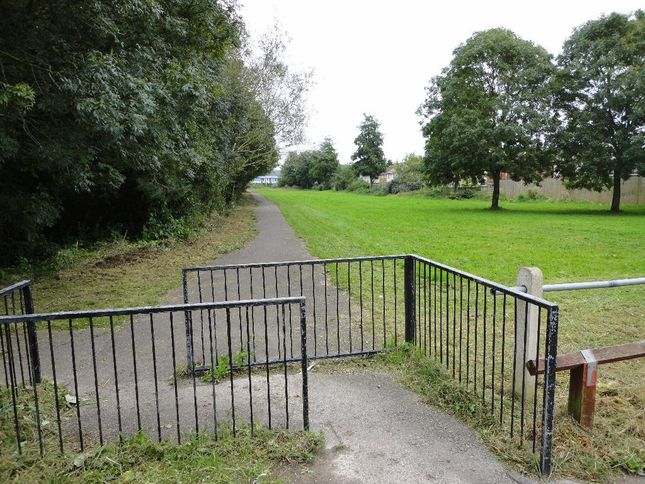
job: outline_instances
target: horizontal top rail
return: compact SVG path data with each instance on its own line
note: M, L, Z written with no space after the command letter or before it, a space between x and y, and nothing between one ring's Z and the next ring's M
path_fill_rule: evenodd
M6 287L2 288L0 288L0 297L7 295L15 291L31 285L31 281L29 280L23 280L16 283Z
M568 283L548 284L542 285L542 291L547 292L568 291L573 290L594 289L620 287L635 285L645 284L645 277L638 278L632 278L601 281L580 282ZM522 293L526 293L527 289L525 286L514 286L509 288Z
M557 307L558 305L542 298L525 293L526 289L523 292L516 287L509 287L469 273L453 267L422 257L416 255L412 255L415 259L432 265L438 268L455 273L465 278L486 286L495 291L496 294L508 294L524 301L544 307L548 309Z
M184 272L206 271L213 270L235 269L239 268L242 269L268 267L281 266L306 265L312 265L330 263L352 262L378 260L387 260L402 259L409 256L408 254L401 254L397 255L375 256L350 257L344 258L311 259L305 260L280 261L234 264L209 265L188 267L183 269Z
M196 266L183 269L183 273L191 272L217 270L234 269L243 269L282 266L305 265L312 265L330 263L352 262L380 260L392 260L403 259L407 257L411 257L419 261L430 264L438 268L455 273L463 277L482 284L499 292L509 294L522 300L536 304L547 308L551 308L557 305L546 300L526 293L518 288L505 286L458 269L414 254L398 254L396 255L372 256L357 257L337 258L268 262L237 264L214 265Z
M645 277L638 278L634 278L614 280L571 283L552 284L544 285L542 290L545 292L562 291L573 290L588 289L605 288L618 287L634 285L645 284Z
M603 364L645 357L645 340L593 349L583 350L592 354L598 364ZM561 371L570 370L588 362L582 351L576 351L556 356L556 371ZM530 360L527 364L527 368L532 375L543 374L545 366L544 359L538 359L536 364L536 360Z
M149 314L167 312L177 312L198 310L221 309L229 309L243 307L265 306L295 304L304 304L306 297L298 296L288 297L270 298L247 300L214 302L168 305L125 308L90 310L18 315L0 316L0 325L9 323L31 321L45 321L60 320L74 318L96 318L114 316L123 316L141 314Z

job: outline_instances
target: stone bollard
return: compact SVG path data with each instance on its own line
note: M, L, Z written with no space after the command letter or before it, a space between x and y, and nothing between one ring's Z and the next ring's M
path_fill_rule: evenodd
M526 362L537 358L538 319L538 307L532 304L528 304L519 299L516 302L516 317L517 325L515 343L515 352L516 356L515 365L516 369L515 376L515 394L521 396L524 391L525 400L532 400L534 396L536 377L531 375L526 368ZM538 267L521 267L517 274L516 285L526 287L526 293L542 298L543 290L543 273Z

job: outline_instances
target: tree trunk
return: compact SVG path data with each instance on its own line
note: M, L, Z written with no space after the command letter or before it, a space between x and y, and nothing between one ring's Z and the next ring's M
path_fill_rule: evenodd
M619 168L614 169L613 191L612 195L611 212L618 213L620 210L621 186L621 178Z
M500 173L493 173L493 191L492 198L491 209L495 210L499 208L500 183Z

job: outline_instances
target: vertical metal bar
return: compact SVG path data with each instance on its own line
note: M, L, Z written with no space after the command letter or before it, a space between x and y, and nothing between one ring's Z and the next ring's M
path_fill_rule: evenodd
M119 435L119 439L122 440L122 426L121 411L120 398L118 376L117 366L116 351L114 332L113 316L109 316L109 321L111 344L113 364L114 377L115 393L117 409L117 416Z
M90 316L88 319L90 330L91 348L93 367L94 384L95 390L96 400L97 414L97 418L99 433L99 442L102 447L103 441L102 425L101 416L100 399L98 381L98 377L96 359L96 354L94 333L94 329L93 318Z
M510 437L513 438L514 434L515 403L516 397L516 376L517 366L518 330L517 303L517 299L515 296L513 299L514 302L513 307L514 321L513 354L512 384L511 405Z
M153 319L153 315L151 312L149 316L151 336L151 344L153 364L153 372L155 395L155 403L158 441L161 442L161 429L159 409L159 399L158 382L155 339ZM195 372L191 371L193 382L195 381ZM196 433L198 433L198 426L196 420ZM197 408L195 403L195 413ZM191 317L192 320L192 314Z
M347 266L347 278L348 292L347 290L348 296L348 315L349 325L348 323L349 329L349 352L352 353L353 351L352 327L352 323L351 300L351 262L348 261Z
M494 412L495 372L496 348L496 329L497 307L497 297L495 292L493 289L493 308L492 331L492 351L491 355L492 359L491 374L491 414L495 413Z
M278 359L282 359L282 348L279 343L280 339L280 334L279 313L279 309L276 305L276 317L277 339ZM277 299L279 294L278 283L278 269L277 264L274 268L274 278L275 296Z
M397 312L398 308L397 299L397 272L396 274L397 259L393 259L393 268L394 288L393 286L394 292L394 342L395 346L398 346L398 321Z
M140 430L142 429L141 422L140 407L139 396L138 373L136 355L136 348L134 328L133 315L130 315L130 322L131 342L133 361L134 378L135 394L136 412L137 418L137 429ZM188 321L186 314L189 312L187 310L185 313L185 321ZM187 365L187 371L191 371L191 367ZM192 355L191 357L190 357L192 362Z
M446 297L445 295L446 309L445 317L446 321L446 369L448 369L450 364L450 283L449 285L450 278L450 274L447 270L445 273L446 289Z
M81 420L80 409L80 399L78 385L78 378L76 362L75 345L73 330L73 323L71 317L68 321L68 326L70 338L72 362L73 377L74 383L74 393L76 400L76 410L77 424L80 446L81 452L84 452L84 443Z
M252 345L253 349L253 353L252 354L254 362L256 357L257 352L256 347L255 319L255 312L253 308L251 308L251 331L253 343ZM249 266L250 294L250 299L254 299L253 280L253 268Z
M11 332L10 323L4 323L7 346L7 354L9 369L9 387L11 391L12 405L14 420L14 425L16 436L16 441L18 453L20 456L22 453L22 441L20 427L17 410L17 395L18 389L17 376L14 369L15 363L13 353L13 349L11 341Z
M36 323L30 320L27 324L29 353L31 361L31 366L33 370L34 384L41 383L41 368L38 343ZM23 288L23 296L25 307L25 314L33 314L34 310L32 290L31 283Z
M9 388L10 386L10 377L8 369L8 363L5 349L4 336L4 331L0 330L0 352L2 355L3 365L5 380L6 387ZM6 303L6 296L5 298L5 305ZM6 327L9 325L5 325L5 329Z
M466 334L466 388L468 388L470 380L470 343L470 307L471 285L471 281L469 278L467 281L467 315L466 319L467 323Z
M520 425L520 443L523 443L524 429L525 403L526 368L522 367L521 400ZM526 362L527 345L528 331L528 321L529 323L528 314L528 310L529 304L527 301L524 305L525 310L524 313L524 318L523 318L525 325L523 333L524 334L523 343L523 353L522 362Z
M415 339L415 326L416 322L415 307L415 260L410 256L406 256L404 260L404 289L405 311L405 342L414 344Z
M60 453L64 452L63 444L61 420L59 400L58 384L55 360L54 349L51 327L51 321L47 320L47 329L49 341L52 370L54 393L54 401L56 412L56 418L58 434L59 445Z
M386 301L385 278L385 260L383 259L381 260L382 278L382 305L383 327L383 346L385 349L387 342L386 318Z
M359 294L360 316L360 322L361 348L361 352L365 351L364 350L364 342L363 309L363 283L362 264L362 260L359 260Z
M500 392L500 426L503 422L504 394L504 376L505 354L505 347L506 325L506 301L507 295L506 293L503 294L502 309L502 344L500 381L501 385Z
M340 329L339 296L340 292L339 285L339 267L337 261L335 265L336 291L336 312L337 334L337 351L339 355L341 353L340 334Z
M34 418L34 422L37 430L38 443L39 447L39 452L40 456L44 456L44 448L43 443L41 426L40 409L39 401L37 389L38 385L34 383L33 386L34 408L35 412ZM37 381L35 373L33 366L32 365L32 373L31 377L33 382Z
M551 474L551 461L553 430L554 400L555 396L555 365L557 354L558 324L559 314L559 310L558 306L553 306L548 310L547 329L545 355L545 367L543 393L542 435L541 450L540 467L542 475L547 476Z
M289 305L289 320L290 342L290 351L292 359L293 357L293 339L291 319L292 319L292 309ZM288 297L292 296L291 288L290 265L287 265L287 271L288 293ZM286 330L286 325L282 328ZM284 318L282 323L285 323ZM286 354L285 357L286 359Z
M264 326L265 348L265 365L266 373L267 395L268 423L269 430L272 429L271 396L270 377L269 357L268 338L268 327L267 308L265 304L264 309ZM279 348L279 333L276 343ZM276 315L278 308L276 305Z
M301 340L301 360L302 382L303 421L303 427L305 431L309 431L309 410L308 387L308 372L307 349L307 337L305 305L304 301L299 302L300 312Z
M370 265L371 287L371 293L370 291L371 299L371 311L372 333L372 350L375 350L375 311L374 288L374 261L370 259Z
M421 270L419 261L415 260L414 262L415 266L416 281L415 290L415 299L417 307L415 316L415 334L414 341L416 346L419 347L421 346L421 307L422 301L421 292L422 288L421 279Z
M176 355L175 346L174 327L173 312L169 312L169 319L171 339L172 357L173 379L173 385L175 404L176 430L177 440L178 444L181 444L181 434L180 425L179 404L178 394L177 379L177 374Z
M439 268L439 345L440 361L443 365L443 352L444 354L443 345L443 271Z
M316 304L316 296L315 277L314 273L315 269L315 264L311 264L311 280L312 290L313 312L313 322L314 342L313 347L314 345L314 355L317 355L317 327Z
M202 355L202 364L206 365L205 354L204 329L204 319L203 310L200 310L200 335ZM198 293L198 298L199 304L203 302L202 290L201 279L201 270L198 269L196 272L197 273Z
M479 289L479 284L475 281L475 309L474 332L474 362L473 381L474 391L477 395L477 376L478 346L478 323Z
M245 311L246 332L247 340L247 370L248 376L249 398L250 421L251 435L252 437L254 434L254 426L253 403L252 383L251 364L251 358L250 353L251 349L250 344L249 316L249 306L245 306Z
M25 345L25 352L27 368L27 378L30 385L34 385L34 381L32 380L31 357L29 340L29 336L27 331L27 327L29 324L29 322L21 324L22 328ZM23 293L22 289L18 291L19 298L20 314L26 314Z
M460 275L460 292L459 301L460 299L459 308L459 382L462 383L462 373L463 355L462 351L463 339L463 277L464 276Z
M486 357L487 349L486 345L487 339L487 334L486 330L487 326L487 293L486 286L484 286L482 291L483 295L483 301L484 305L483 310L483 338L482 351L483 355L482 372L482 404L485 405L486 375Z
M538 379L537 374L534 379L533 404L533 412L532 435L532 451L535 452L536 444L536 425L537 409L538 387ZM539 349L540 349L541 315L542 307L538 305L537 324L537 328L536 349L535 353L536 359L540 352Z
M16 339L16 345L18 356L18 360L22 385L24 388L25 384L24 371L23 367L22 354L20 342L20 336L17 322L14 327L15 331ZM11 292L11 298L13 316L17 314L15 298L15 292ZM15 363L14 366L15 369Z
M209 336L210 353L211 367L211 371L213 373L218 360L217 341L217 320L216 309L208 310ZM214 372L211 378L211 389L213 404L213 429L215 440L218 440L217 404L216 390L215 385L215 376ZM214 332L215 337L212 336Z
M286 323L285 318L286 316L284 304L283 302L282 307L283 338L284 357L283 361L284 377L285 399L286 425L286 428L289 429L289 409L288 386L288 374L287 369L286 346Z
M187 310L184 314L185 318L186 345L187 371L192 374L194 367L193 339L192 320L192 312ZM182 272L182 283L184 304L189 304L189 299L187 277L187 270L183 269ZM134 353L134 332L132 335L133 351ZM140 429L140 419L138 418ZM131 317L131 323L132 321L132 315Z
M324 299L325 309L324 313L325 325L325 346L326 350L325 355L328 356L330 355L329 350L329 339L328 316L328 295L327 290L328 292L327 273L327 264L323 264L324 284Z
M452 340L452 375L454 379L456 376L456 306L457 308L456 299L456 273L453 273L453 307L452 305L453 313Z
M433 323L434 345L434 355L435 361L437 356L437 337L438 339L437 325L437 269L436 265L433 268L434 275L433 282L434 303L433 301Z
M423 322L424 354L427 355L429 354L428 349L428 339L430 335L429 327L430 319L428 312L429 299L428 298L428 264L424 263L423 268L424 266L424 317ZM430 270L431 273L431 267Z
M238 320L239 326L240 346L239 351L242 352L244 347L244 341L242 323L242 311L241 307L238 307ZM242 299L241 294L240 271L240 268L236 266L236 275L237 295L237 299L240 300ZM232 366L232 360L228 363Z
M231 327L230 308L226 307L226 312L227 334L228 358L229 380L230 384L231 400L232 431L234 438L236 435L236 428L235 407L234 388L234 384L232 368L232 346ZM285 349L285 356L286 354L286 347Z

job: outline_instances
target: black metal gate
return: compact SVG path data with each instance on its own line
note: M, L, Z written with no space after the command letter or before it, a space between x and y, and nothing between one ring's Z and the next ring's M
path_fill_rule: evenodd
M261 297L301 296L306 298L309 359L367 355L404 342L414 345L446 367L452 376L481 398L482 404L520 445L528 443L533 451L540 450L542 474L550 475L555 385L555 359L557 352L558 306L545 300L416 255L383 256L191 267L183 270L183 289L185 303ZM209 369L201 356L207 353L203 335L209 331L209 323L205 318L187 319L187 366L203 371ZM543 354L548 368L543 377L529 376L524 366L527 360ZM284 349L287 360L299 357L288 345ZM537 322L536 331L527 327L529 313ZM256 333L249 334L253 354L255 350ZM236 340L245 341L241 325ZM289 323L284 338L291 340Z
M38 329L36 336L40 341L40 364L43 383L36 385L36 365L29 365L30 377L22 381L16 376L15 337L9 340L9 351L3 350L3 359L11 368L5 390L12 405L2 408L2 417L14 422L14 439L18 453L45 452L52 449L77 451L141 431L158 440L171 439L181 442L187 434L209 432L216 437L223 432L237 433L241 425L249 427L252 434L259 424L274 428L309 428L305 298L292 297L238 301L38 314L13 314L0 316L0 328L5 335L21 335L25 324ZM206 338L209 372L198 374L182 366L185 357L181 334L188 321L202 316L210 322ZM288 313L294 316L290 330L298 348L297 357L286 359L286 333ZM251 350L252 324L257 332L265 335L263 349ZM246 336L238 345L233 345L233 335L239 323ZM270 332L280 333L280 345L268 345ZM251 314L264 315L252 320Z

